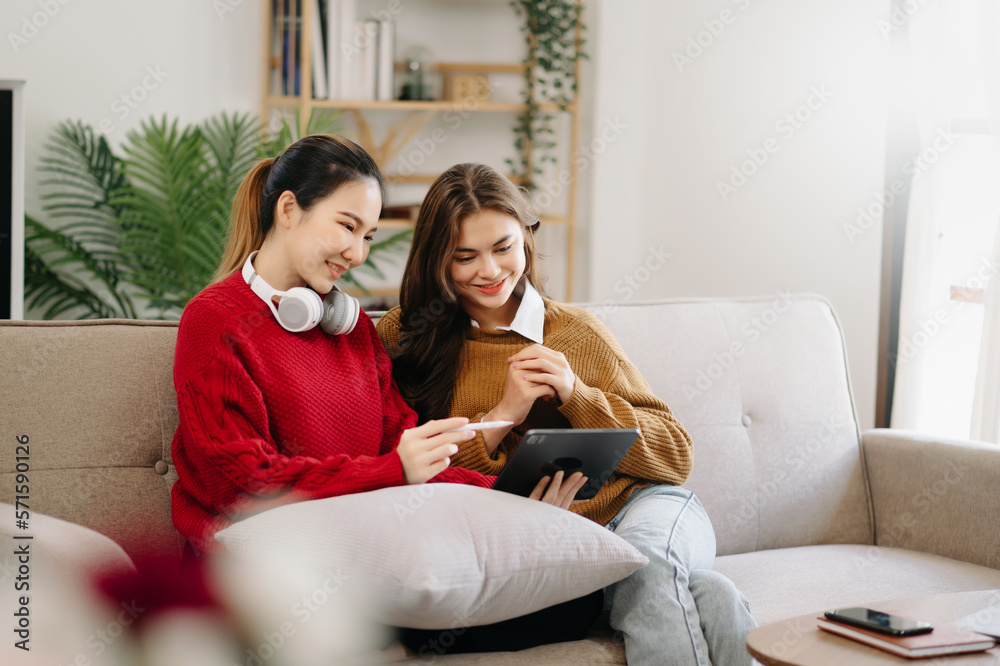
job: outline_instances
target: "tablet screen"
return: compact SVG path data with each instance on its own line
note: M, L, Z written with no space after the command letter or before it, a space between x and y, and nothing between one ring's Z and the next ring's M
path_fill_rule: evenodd
M591 499L611 476L620 462L639 435L638 429L533 429L525 433L518 446L492 488L527 497L543 476L550 475L561 469L566 477L579 469L588 477L588 481L576 495L576 499Z

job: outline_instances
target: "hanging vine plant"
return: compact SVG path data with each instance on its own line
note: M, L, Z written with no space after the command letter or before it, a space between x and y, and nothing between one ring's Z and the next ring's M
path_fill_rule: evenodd
M578 59L586 57L583 48L582 6L575 0L510 0L511 7L524 19L521 29L525 37L527 52L524 60L526 84L524 94L525 110L519 114L514 130L514 146L519 156L519 160L507 160L513 172L532 193L536 188L535 178L543 171L542 166L547 162L556 164L555 150L554 114L542 111L540 104L553 103L564 109L575 100L577 91L576 64Z

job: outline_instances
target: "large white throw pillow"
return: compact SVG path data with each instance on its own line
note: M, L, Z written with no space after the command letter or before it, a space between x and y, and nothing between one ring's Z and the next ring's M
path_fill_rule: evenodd
M426 629L444 629L487 624L522 615L593 592L628 576L649 560L621 537L585 518L553 506L506 493L470 486L437 483L386 489L287 505L247 518L216 534L216 538L231 552L272 562L278 550L319 563L358 599L364 599L375 621L390 625Z

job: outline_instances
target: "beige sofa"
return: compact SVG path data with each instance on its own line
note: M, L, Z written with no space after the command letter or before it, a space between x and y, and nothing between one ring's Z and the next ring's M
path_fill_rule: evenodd
M812 295L779 296L734 300L680 300L587 306L601 317L659 396L664 398L693 437L696 465L687 486L696 492L712 517L718 540L717 569L732 578L748 598L760 624L828 607L936 592L1000 588L1000 532L994 522L1000 511L1000 448L972 441L945 441L890 429L859 433L839 323L828 301ZM177 324L113 320L81 322L0 322L0 430L5 444L0 462L0 502L14 502L14 436L29 435L31 447L31 509L105 534L119 546L53 525L34 544L68 566L130 566L124 558L145 544L179 559L183 543L170 522L169 490L175 478L169 451L177 420L171 370ZM448 664L625 663L622 648L597 632L591 639L519 653L445 657ZM9 544L15 521L2 519L0 529Z

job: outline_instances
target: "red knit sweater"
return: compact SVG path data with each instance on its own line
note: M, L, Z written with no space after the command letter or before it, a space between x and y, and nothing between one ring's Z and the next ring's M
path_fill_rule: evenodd
M265 303L255 295L238 272L200 292L187 306L180 321L175 354L174 383L178 401L179 425L171 448L179 479L172 489L172 515L175 526L197 549L211 553L222 550L213 535L240 518L280 504L378 489L405 483L401 462L396 450L402 431L415 425L418 417L404 402L391 378L391 362L369 317L362 314L352 334L329 336L317 328L304 333L290 333L282 329ZM449 468L431 480L491 486L495 478L459 468Z

